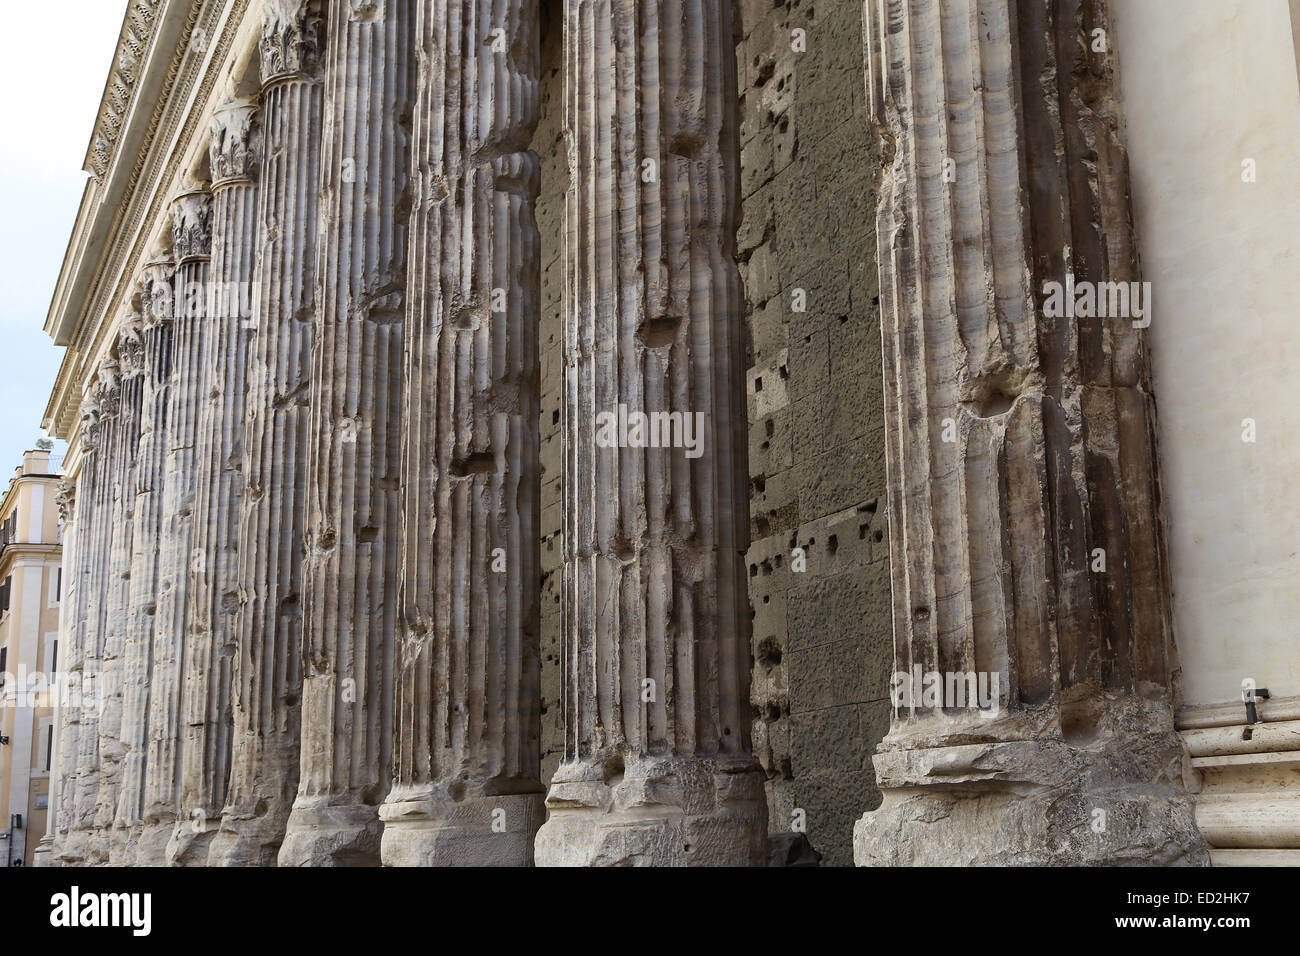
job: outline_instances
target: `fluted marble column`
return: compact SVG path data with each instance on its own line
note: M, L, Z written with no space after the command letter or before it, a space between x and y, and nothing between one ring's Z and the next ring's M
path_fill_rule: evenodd
M1182 780L1183 752L1172 721L1176 669L1155 457L1155 418L1141 321L1057 311L1051 284L1073 291L1139 281L1113 57L1096 40L1111 33L1104 0L870 0L865 6L870 114L884 154L878 220L895 654L900 688L893 724L873 761L885 801L854 827L858 864L1207 863ZM922 692L928 673L972 675L990 692L985 712Z
M94 511L86 544L88 558L81 657L85 696L81 710L74 796L67 853L70 859L79 863L92 862L87 859L88 842L94 825L101 774L99 729L104 707L104 683L102 678L112 550L114 537L113 504L120 473L121 459L118 441L121 392L118 363L110 358L100 363L91 387L97 418L93 426Z
M360 4L331 0L327 18L325 126L322 150L321 245L318 253L316 338L310 394L312 422L309 442L307 548L304 572L305 644L300 785L279 857L280 865L371 865L379 863L380 824L377 811L391 785L394 656L398 630L400 440L411 119L416 69L415 0Z
M242 594L234 677L234 737L229 795L209 856L210 865L275 865L298 783L302 676L302 564L306 514L306 470L315 290L315 268L323 97L320 57L323 26L319 2L275 0L267 5L261 40L263 91L264 154L258 215L261 244L255 281L259 289L254 319L256 330L249 357L245 451L245 489L240 527L239 578Z
M93 831L87 842L86 863L101 864L109 862L109 842L117 805L124 753L122 743L123 661L127 639L136 483L137 446L139 441L144 366L142 318L133 312L124 319L116 343L120 396L115 442L110 521L112 532L106 587L103 648L101 670L99 737L99 782Z
M57 670L63 675L58 690L57 718L58 738L55 749L48 814L54 824L49 862L55 864L76 862L78 849L70 846L77 755L79 748L83 703L80 693L84 671L83 626L89 528L93 517L93 457L95 453L92 422L97 413L86 400L81 406L77 442L80 446L80 456L71 496L72 520L64 535L64 593L60 610L60 659Z
M257 246L257 183L261 154L260 111L253 101L235 101L216 109L210 124L210 156L212 208L207 329L200 361L208 388L201 398L195 456L196 487L183 672L182 706L184 737L181 749L181 815L166 852L170 863L203 866L224 805L229 776L233 722L231 704L232 670L237 647L238 582L238 524L243 495L243 437L247 358L252 330L253 277Z
M143 322L141 333L143 369L140 422L135 474L135 503L131 541L129 603L125 646L122 657L120 743L122 754L121 778L110 843L110 864L127 866L134 862L142 822L154 623L157 609L160 536L166 457L166 428L172 360L173 317L173 267L170 259L158 258L145 267L137 288Z
M737 96L729 1L571 0L566 6L567 134L571 167L566 212L564 707L566 752L548 793L549 817L536 838L537 864L656 865L760 864L764 857L767 818L763 788L750 751L749 612L743 566L748 524L742 297L733 248L738 209ZM608 425L623 405L630 414L676 413L675 447L625 447L645 442Z
M162 865L179 814L182 731L182 672L193 539L199 416L210 387L203 356L211 319L206 315L207 279L211 248L212 196L205 188L179 194L172 204L174 258L177 264L174 285L173 355L166 424L166 459L160 535L159 576L149 703L149 731L145 779L144 824L137 848L137 864Z
M404 422L403 628L399 651L393 790L382 810L384 865L524 865L532 862L532 837L544 815L540 780L538 458L539 375L537 345L541 245L532 210L538 189L539 159L527 148L538 118L540 12L534 0L422 0L418 28L422 52L419 97L416 104L410 299L407 308L406 400Z
M58 639L60 651L55 662L55 673L46 674L51 691L53 737L47 802L46 829L33 854L33 866L44 867L56 864L55 841L58 830L60 800L63 788L60 773L60 759L66 733L69 702L66 685L56 676L66 670L66 661L75 631L73 613L75 568L78 560L75 518L77 485L74 479L65 477L60 480L56 497L59 518L61 549L61 594Z

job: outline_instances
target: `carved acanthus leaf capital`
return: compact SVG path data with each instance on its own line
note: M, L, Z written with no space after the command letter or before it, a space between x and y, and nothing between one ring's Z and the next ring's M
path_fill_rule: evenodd
M142 320L146 330L171 321L174 317L174 298L173 283L174 268L170 260L156 259L145 265L138 280L138 285Z
M83 448L87 453L92 452L99 446L99 425L102 413L95 388L91 386L85 393L79 411L79 421L80 441Z
M211 137L209 154L214 189L231 184L250 181L255 176L260 163L261 149L260 111L255 103L241 100L229 103L215 111L210 126Z
M95 382L91 387L91 392L94 402L99 409L100 419L116 416L120 412L121 383L119 363L110 359L100 363Z
M319 0L267 0L260 45L262 82L265 86L276 80L294 76L315 76L319 74L324 21Z
M145 348L143 338L144 325L142 315L132 314L127 316L119 330L117 349L120 373L123 378L133 378L143 374L145 367Z
M55 499L60 522L65 525L71 521L75 511L76 483L70 479L64 478L59 481Z
M212 238L211 215L211 194L206 190L190 190L177 196L172 203L173 243L177 264L192 259L210 258Z

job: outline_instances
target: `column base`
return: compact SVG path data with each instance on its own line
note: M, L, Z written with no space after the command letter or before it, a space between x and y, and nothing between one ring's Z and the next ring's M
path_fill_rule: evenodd
M88 832L83 830L68 830L60 840L54 852L57 865L62 866L84 866L84 853Z
M1209 865L1208 851L1195 823L1193 800L1183 783L1186 761L1180 738L1170 730L1111 737L1108 742L1076 746L1060 740L1016 740L907 749L908 734L887 737L873 760L884 799L881 806L860 818L854 826L854 860L858 866L928 866Z
M198 867L207 865L209 850L218 828L219 821L208 821L196 828L194 819L182 819L177 821L166 847L166 866Z
M381 848L383 866L531 866L533 862L533 842L535 833L545 817L545 795L541 793L498 795L480 795L456 800L450 795L397 797L396 790L379 810L384 826Z
M235 814L228 810L223 814L218 832L213 838L208 855L208 865L220 867L277 867L280 848L285 838L288 813L278 809L255 816Z
M109 866L132 866L136 864L137 846L140 831L138 827L119 826L109 831Z
M156 867L165 866L168 862L168 845L173 835L176 823L173 818L145 822L140 831L136 846L135 865Z
M42 837L33 853L33 867L48 867L56 865L53 855L53 839L51 835L47 834ZM52 807L50 812L53 812Z
M650 758L632 763L625 772L617 759L603 765L583 761L562 765L554 777L546 803L550 815L537 834L534 853L537 866L763 866L766 862L766 801L761 772L753 764L702 758Z
M290 813L284 840L278 854L277 865L281 867L363 867L380 865L380 845L383 825L378 816L378 807L367 804L336 806L295 806Z
M88 866L100 866L109 864L109 832L99 827L90 830L87 835L84 848L83 865Z

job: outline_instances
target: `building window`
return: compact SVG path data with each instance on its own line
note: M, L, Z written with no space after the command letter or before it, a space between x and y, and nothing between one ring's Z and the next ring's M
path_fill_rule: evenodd
M0 617L3 617L9 611L12 577L11 575L5 578L3 584L0 584Z
M52 768L53 724L52 718L47 717L40 720L39 727L38 771L42 773L49 773Z
M61 600L61 587L62 569L61 566L56 569L56 575L55 596L54 603L57 605Z

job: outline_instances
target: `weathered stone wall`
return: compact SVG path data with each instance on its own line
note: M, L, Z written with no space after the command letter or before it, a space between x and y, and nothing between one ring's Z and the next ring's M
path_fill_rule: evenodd
M767 774L771 832L791 831L802 816L808 839L827 865L851 865L851 823L866 807L878 804L870 756L889 727L888 683L892 657L877 271L871 170L875 159L864 108L861 4L846 2L736 0L741 111L743 221L738 238L752 347L748 381L752 541L748 559L753 610L755 749ZM794 571L795 548L803 549L807 570ZM807 49L796 53L797 30L803 30ZM804 291L806 312L796 312L798 290Z
M542 783L548 786L563 753L563 712L561 706L561 587L563 556L563 424L562 411L564 367L561 303L563 283L563 230L565 195L569 182L563 129L564 111L563 11L559 0L543 0L542 9L540 119L531 147L541 161L541 190L535 209L541 240L541 326L539 332L541 394L540 451L541 473L541 609Z
M870 139L864 112L860 6L847 2L816 8L811 0L742 0L735 12L741 120L743 222L737 242L746 295L752 534L747 560L754 617L754 745L767 774L771 831L793 830L795 809L802 810L808 838L827 864L850 864L852 821L877 803L869 755L888 728L887 688L891 657L879 330ZM562 231L567 169L563 130L564 88L560 4L548 1L543 10L541 119L532 146L541 159L541 193L536 210L542 241L541 382L543 783L548 783L564 749L560 702L562 525ZM807 52L793 52L791 30L806 30ZM806 572L791 572L792 549L806 553ZM791 311L794 289L806 292L806 312Z

